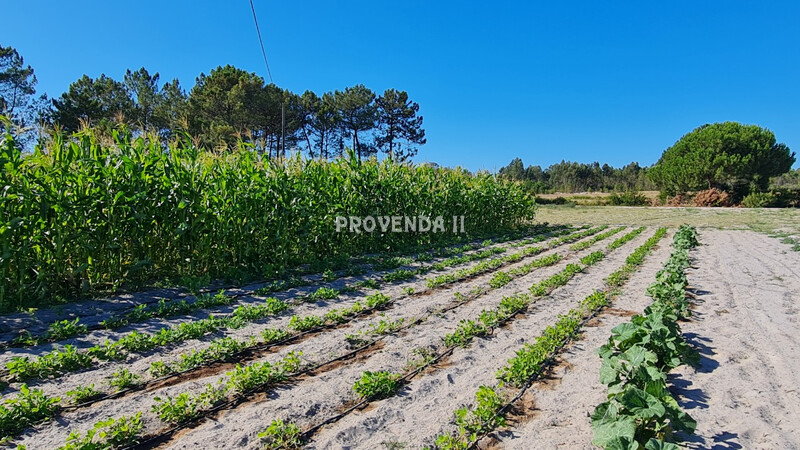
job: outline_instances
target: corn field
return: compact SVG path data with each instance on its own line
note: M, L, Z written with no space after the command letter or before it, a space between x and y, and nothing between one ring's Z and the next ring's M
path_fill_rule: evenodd
M283 161L263 159L246 147L227 154L215 154L193 146L188 140L165 147L157 141L117 134L111 143L102 143L89 130L71 137L57 136L43 148L39 147L32 153L22 153L9 133L0 142L0 160L3 191L0 201L0 232L2 284L0 288L0 310L12 310L49 303L55 298L69 298L158 280L200 277L231 279L274 276L289 266L338 257L395 250L409 245L434 244L453 237L449 226L446 233L335 233L335 216L400 215L444 216L446 223L453 216L465 216L465 229L473 235L510 229L533 219L534 203L520 188L486 174L472 175L464 171L384 161L347 158L331 161L304 160L298 157Z

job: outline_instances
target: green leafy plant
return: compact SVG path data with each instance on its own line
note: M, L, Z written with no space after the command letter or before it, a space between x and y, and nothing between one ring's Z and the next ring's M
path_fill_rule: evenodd
M385 371L381 371L375 372L365 371L359 380L357 380L353 387L357 394L363 398L369 400L377 400L390 397L394 395L399 387L399 383L400 375Z
M324 323L324 319L317 316L312 315L301 318L295 315L290 320L289 326L290 328L301 332L310 330L316 328L321 327Z
M177 424L184 423L196 418L199 413L198 410L199 402L187 393L181 393L174 397L169 396L163 397L154 397L155 404L153 405L152 410L161 420L168 423Z
M257 435L263 440L266 449L287 449L292 450L302 448L303 443L301 439L301 431L297 425L290 423L286 423L279 419L275 419L266 430Z
M29 426L51 417L59 410L58 403L62 400L58 397L49 397L43 393L41 389L29 389L24 383L20 388L17 397L4 400L0 407L0 440L5 440L14 437L23 430Z
M443 339L446 346L458 346L465 347L471 341L473 337L483 335L487 333L487 327L481 323L471 320L463 319L459 324L455 331L446 335Z
M489 282L489 285L494 289L499 288L511 282L513 278L508 273L500 271L495 274Z
M604 258L604 253L601 251L597 251L592 253L581 258L580 261L584 266L590 266L595 264Z
M51 323L47 332L44 337L45 340L54 341L62 340L86 333L87 329L86 325L79 324L79 318L77 318L73 321L64 320L52 323Z
M329 300L336 299L339 295L339 291L335 289L327 287L321 287L307 297L310 301Z
M372 279L366 279L368 280L363 280L356 283L356 285L362 288L377 289L380 287L380 283L376 280Z
M139 384L141 379L141 376L130 372L127 368L123 368L115 372L114 372L109 380L109 385L116 388L118 392L119 391L135 386Z
M403 269L399 269L386 274L383 277L383 281L391 283L394 282L406 280L412 278L417 275L417 272L413 270Z
M106 420L95 423L94 427L90 429L83 435L76 431L70 434L65 445L59 448L59 450L79 450L123 448L138 444L143 427L141 420L141 411L134 416L130 417L123 416L117 419L110 418Z
M591 246L595 243L605 239L616 234L620 232L626 228L625 226L620 226L622 227L615 228L611 230L594 236L590 239L574 244L570 246L570 250L575 251L579 251L587 248Z
M93 383L88 386L79 386L72 390L67 391L66 394L71 400L72 404L80 404L88 401L98 397L103 394L94 388L94 384Z
M676 430L690 434L696 429L696 422L682 410L667 388L667 372L683 364L696 364L699 359L697 352L691 348L680 333L678 319L687 315L688 303L685 296L686 278L683 271L689 264L688 249L698 245L695 229L681 225L673 240L673 252L656 278L656 283L647 289L655 301L645 309L645 314L632 317L630 322L621 324L614 328L607 344L598 349L602 362L599 381L608 386L608 400L597 406L591 417L594 431L593 443L604 448L618 448L677 449L677 445L668 442ZM644 256L639 254L628 258L627 265L639 264Z
M383 307L389 303L390 299L387 295L379 293L375 293L366 297L365 303L368 309L377 309Z

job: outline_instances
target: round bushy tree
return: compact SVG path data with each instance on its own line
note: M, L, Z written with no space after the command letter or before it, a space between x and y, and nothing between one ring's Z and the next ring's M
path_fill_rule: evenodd
M725 122L702 125L684 136L664 152L659 160L648 173L651 178L666 196L693 190L716 188L730 192L740 198L750 192L760 192L767 189L770 177L780 175L790 170L796 156L784 143L776 143L775 135L767 129L754 125L745 125L735 122Z

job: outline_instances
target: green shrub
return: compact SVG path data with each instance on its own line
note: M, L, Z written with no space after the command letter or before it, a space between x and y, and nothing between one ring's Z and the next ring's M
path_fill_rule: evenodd
M618 206L644 206L649 204L649 200L643 195L634 191L630 191L622 193L612 193L607 200L609 205Z
M777 197L774 193L770 192L757 192L746 195L742 201L742 206L749 208L756 208L771 207L776 206L777 201Z

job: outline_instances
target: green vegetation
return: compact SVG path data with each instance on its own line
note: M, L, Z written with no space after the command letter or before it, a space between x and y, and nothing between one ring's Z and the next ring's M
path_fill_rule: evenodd
M264 441L264 449L280 449L293 450L302 448L301 432L297 425L290 423L285 423L279 419L275 419L265 431L258 434L258 437Z
M552 165L544 169L540 166L530 166L526 168L520 158L515 158L509 165L501 168L497 174L502 177L520 182L525 188L534 193L560 192L565 193L605 191L603 192L619 191L654 190L656 185L646 176L647 168L640 167L638 163L634 162L620 168L615 168L607 164L600 164L596 162L588 164L564 161Z
M164 422L174 424L186 423L197 418L203 411L215 406L225 399L229 394L244 394L263 389L280 382L286 380L288 374L296 372L300 368L302 352L289 352L279 363L257 362L245 366L237 365L233 370L227 373L228 380L221 380L218 386L207 384L202 392L195 394L184 392L175 396L155 397L156 404L151 409Z
M626 258L626 263L622 267L615 271L607 278L606 282L613 287L618 287L625 283L643 261L645 257L667 232L667 228L662 227L656 230L655 234Z
M320 287L314 292L308 296L308 300L313 301L326 300L330 300L338 298L339 294L338 290L327 287Z
M506 419L497 413L504 406L506 401L502 392L499 388L490 386L480 386L476 394L475 408L471 410L467 407L459 408L454 412L458 429L458 435L446 434L438 436L435 442L436 448L445 450L468 449L468 441L484 433L506 425Z
M360 379L356 381L353 387L354 391L361 397L366 400L377 400L390 397L394 395L399 387L399 383L400 375L391 373L387 371L380 371L376 372L364 371Z
M72 390L67 391L66 394L70 398L72 403L77 405L93 399L98 397L103 394L94 388L94 384L93 383L88 386L80 386Z
M631 191L621 193L612 193L608 198L608 204L614 206L645 206L650 204L650 203L647 197L637 192Z
M610 251L620 247L640 234L647 228L645 227L639 227L623 236L617 239L607 246L607 250Z
M735 122L705 124L686 134L664 153L648 174L660 187L663 195L673 195L693 190L717 188L733 195L735 200L739 200L749 193L764 192L769 186L770 177L778 176L789 171L796 160L794 155L785 144L776 142L775 135L770 131L755 125L745 125Z
M427 279L427 287L432 288L448 284L490 271L512 262L518 261L526 256L535 254L545 250L540 247L531 247L519 252L488 260L471 267L459 270L453 273L446 274ZM548 247L552 248L564 243L574 241L601 231L607 227L600 226L591 229L577 232L566 235L553 240ZM553 259L543 259L527 269L529 270L540 264L550 264ZM498 279L495 284L502 282Z
M290 319L289 328L299 332L307 331L316 328L321 327L325 323L325 319L321 317L317 316L310 315L302 318L296 315Z
M106 420L95 423L94 427L90 429L83 435L76 431L72 432L67 439L66 445L62 446L57 450L98 450L122 448L127 448L139 442L140 437L143 427L141 420L141 411L134 416L130 417L123 416L117 419L110 418Z
M9 253L0 262L0 310L15 310L115 289L120 286L143 286L151 281L201 275L238 280L257 277L271 277L289 267L339 256L401 249L412 245L445 243L461 237L446 233L337 233L332 218L339 214L363 216L374 214L374 198L393 199L395 204L382 203L387 214L402 206L406 214L468 218L465 227L473 235L509 230L532 218L535 204L519 187L487 175L471 175L466 172L385 161L346 159L325 162L294 159L278 162L263 160L248 147L221 155L203 151L186 142L174 144L165 152L160 142L134 138L122 133L109 145L87 133L73 139L57 136L40 152L22 155L10 134L3 135L0 150L2 185L9 186L0 205L0 221L8 231L0 235L0 243ZM275 205L275 212L263 214L264 205ZM86 223L92 223L92 233L82 232ZM107 205L108 211L92 207L97 204ZM39 217L35 223L19 218ZM337 198L329 198L328 192L337 192Z
M598 241L603 240L620 232L626 228L625 226L621 226L600 234L594 236L590 239L583 241L577 243L570 246L570 250L575 251L579 251L585 249L589 247Z
M642 315L633 316L629 323L624 323L614 328L607 344L597 350L603 361L600 373L600 381L608 386L608 400L597 406L591 417L594 430L594 444L604 448L616 448L679 449L676 444L668 442L676 431L693 433L697 423L680 408L677 401L668 390L667 373L679 365L698 363L699 355L688 344L681 334L678 320L689 316L688 303L685 291L687 282L684 271L689 265L688 250L698 245L694 228L682 226L674 236L673 253L656 277L657 282L649 287L647 293L655 300Z
M141 376L131 373L127 368L123 368L113 373L109 381L109 385L116 388L119 391L132 387L136 386L140 382Z
M6 399L0 405L0 441L12 438L29 426L51 417L59 410L60 397L48 397L39 389L30 389L23 383L16 398Z

